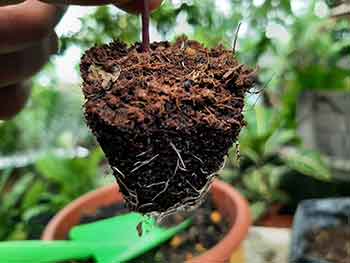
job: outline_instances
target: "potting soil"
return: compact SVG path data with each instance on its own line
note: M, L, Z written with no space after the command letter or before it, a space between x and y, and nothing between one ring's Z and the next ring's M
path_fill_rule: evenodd
M107 157L121 190L130 210L164 216L173 212L191 209L198 206L205 196L216 173L223 165L226 154L237 138L241 129L245 124L243 113L245 95L254 84L256 80L255 72L237 61L232 50L226 50L221 46L211 49L204 48L200 43L183 38L172 44L166 42L152 43L149 52L142 52L140 44L128 48L125 44L118 42L92 48L84 54L81 64L81 72L83 79L83 91L86 99L85 112L87 123L96 137Z

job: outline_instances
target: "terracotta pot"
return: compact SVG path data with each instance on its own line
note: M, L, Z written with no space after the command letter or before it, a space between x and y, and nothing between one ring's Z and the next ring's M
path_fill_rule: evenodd
M257 226L269 227L280 228L292 228L293 222L293 216L291 215L286 214L282 214L279 212L282 207L281 205L273 205L265 216L256 223Z
M220 212L229 220L231 227L226 236L214 247L198 257L191 260L190 263L215 262L228 262L233 253L240 245L246 236L251 223L251 219L248 204L244 198L235 190L230 186L220 181L216 180L213 184L211 191L213 195L213 199ZM57 214L49 223L44 232L42 238L44 240L61 240L66 238L69 231L72 227L78 224L82 215L93 214L98 208L118 202L123 202L123 199L116 185L111 185L87 194L74 201Z

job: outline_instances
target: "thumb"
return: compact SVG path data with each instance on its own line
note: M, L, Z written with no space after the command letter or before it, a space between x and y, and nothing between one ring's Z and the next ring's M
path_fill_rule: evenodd
M114 5L127 12L132 13L141 13L143 9L144 1L142 0L114 0L113 3ZM149 7L151 11L153 11L160 7L161 3L162 5L163 0L150 0L149 3L150 6Z
M54 4L76 5L81 5L85 6L94 5L100 5L113 4L119 8L127 12L134 13L138 13L142 12L143 6L143 0L40 0L43 2ZM154 10L156 9L162 4L163 0L150 0L150 10ZM15 0L4 0L7 1L17 1Z
M0 0L0 6L13 5L18 4L25 1L26 0Z

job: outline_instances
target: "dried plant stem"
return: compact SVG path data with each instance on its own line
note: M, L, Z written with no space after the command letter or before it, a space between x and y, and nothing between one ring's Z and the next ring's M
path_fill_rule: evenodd
M238 36L242 23L240 22L238 25L238 26L236 30L235 36L233 44L233 52L236 52L236 48L237 44Z
M150 13L149 6L149 0L143 0L143 4L142 21L142 48L143 52L148 52L149 50L150 45L149 28Z

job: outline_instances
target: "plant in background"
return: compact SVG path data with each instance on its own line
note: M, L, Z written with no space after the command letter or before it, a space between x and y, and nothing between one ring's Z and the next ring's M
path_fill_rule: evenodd
M103 159L103 155L100 149L96 149L87 158L79 158L69 159L55 156L48 153L47 156L37 162L34 166L16 170L10 168L3 171L0 176L0 240L15 239L39 238L44 226L54 214L71 201L85 193L94 189L101 184L100 171L101 160Z
M36 84L33 88L30 100L25 110L19 114L12 120L0 123L0 157L3 156L20 152L26 152L35 149L50 149L59 147L70 148L74 148L81 145L91 144L91 136L87 129L82 115L81 106L83 102L82 95L70 87L61 87L57 88L51 87L46 87Z
M272 204L287 204L294 198L282 189L282 184L285 177L292 173L302 176L312 177L320 181L329 181L331 178L331 174L325 162L319 154L315 152L303 149L295 131L296 130L285 128L283 119L278 111L260 105L246 111L245 115L248 125L242 132L240 137L239 148L240 155L239 166L237 163L237 148L233 147L230 152L226 168L221 172L220 177L224 180L232 184L243 193L246 198L250 201L255 220L261 217Z
M78 32L64 36L60 38L61 46L61 52L64 52L70 45L76 45L84 49L90 48L91 46L98 45L110 42L114 39L120 39L130 44L136 42L139 38L140 30L138 17L133 15L129 15L122 12L118 12L116 8L114 7L103 6L96 9L96 11L91 14L81 18L81 28Z
M349 22L345 21L336 23L330 20L326 20L316 17L312 11L307 14L296 21L290 31L290 40L283 56L280 57L279 65L281 66L277 78L283 94L281 97L285 112L285 118L293 122L295 121L296 105L297 100L302 91L309 90L325 90L329 91L350 90L350 66L348 62L349 57L348 53L350 45L350 39L344 36L349 31L345 29L350 27Z
M340 4L348 2L347 0L326 0L327 5L332 8L333 7L340 5Z

